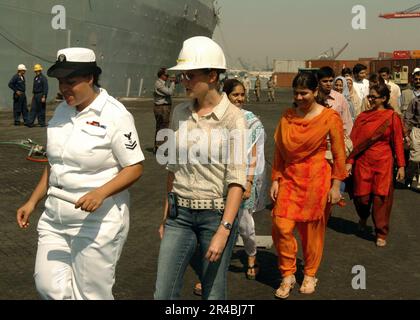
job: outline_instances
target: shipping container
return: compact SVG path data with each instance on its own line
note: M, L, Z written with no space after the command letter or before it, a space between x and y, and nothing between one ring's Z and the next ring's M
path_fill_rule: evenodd
M385 60L392 59L393 57L393 53L391 52L379 52L378 56L379 60Z
M306 61L302 60L274 60L274 67L273 72L278 73L295 73L297 72L299 68L304 68L306 65Z
M420 59L420 50L414 50L412 51L411 52L411 59Z
M410 51L406 50L398 50L393 52L393 59L410 59L411 54Z
M273 78L275 82L277 88L291 88L293 80L297 74L297 72L295 73L273 73Z

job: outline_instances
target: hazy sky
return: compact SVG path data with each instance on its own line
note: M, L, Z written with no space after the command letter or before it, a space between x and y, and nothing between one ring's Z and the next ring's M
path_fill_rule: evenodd
M221 24L215 30L214 39L221 44L224 49L231 67L239 66L237 61L238 56L248 63L265 66L267 56L271 64L273 59L294 59L303 60L316 58L325 51L332 47L336 52L349 41L349 46L339 59L350 59L362 57L376 57L380 51L391 52L395 50L420 50L420 18L408 19L393 19L389 20L377 17L381 13L385 13L401 11L420 3L420 0L278 0L218 0L218 4L221 8ZM366 9L366 30L353 30L352 25L353 16L352 8L357 5L363 5Z

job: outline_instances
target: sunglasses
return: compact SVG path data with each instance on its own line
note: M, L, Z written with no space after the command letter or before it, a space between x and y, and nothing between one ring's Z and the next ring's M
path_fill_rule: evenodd
M181 73L180 78L181 76L181 80L191 81L198 76L202 75L206 75L210 73L209 72L205 72L203 71L199 73L197 73L185 72Z
M373 95L369 95L366 97L370 100L374 100L382 98L383 97Z

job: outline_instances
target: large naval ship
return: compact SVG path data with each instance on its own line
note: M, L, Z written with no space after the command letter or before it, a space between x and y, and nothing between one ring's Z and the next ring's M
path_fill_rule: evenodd
M211 37L218 20L218 9L215 1L211 0L62 0L0 0L0 108L10 107L12 103L12 93L7 83L16 71L17 65L23 63L29 68L26 74L27 94L30 98L33 78L32 66L39 62L46 70L55 60L55 55L58 49L73 46L87 47L96 51L98 63L103 69L101 83L113 96L126 97L151 96L156 73L161 66L172 66L175 62L183 41L191 36L200 35ZM51 79L49 99L54 98L57 91L57 82Z

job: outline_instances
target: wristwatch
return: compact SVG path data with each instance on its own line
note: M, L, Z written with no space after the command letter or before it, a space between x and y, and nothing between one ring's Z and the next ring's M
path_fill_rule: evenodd
M221 221L220 225L221 225L226 229L230 231L232 228L232 224L226 221Z

